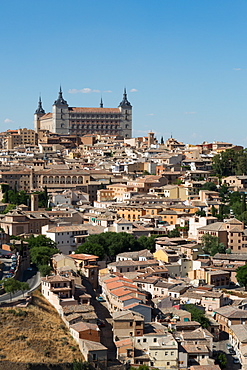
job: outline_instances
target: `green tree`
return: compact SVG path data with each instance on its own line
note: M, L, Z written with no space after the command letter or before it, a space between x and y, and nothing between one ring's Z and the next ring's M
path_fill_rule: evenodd
M185 310L191 313L191 317L192 321L196 321L200 323L203 328L208 328L209 324L210 326L210 322L209 320L205 315L202 310L195 306L196 305L190 304L185 304L184 307Z
M247 265L243 265L245 266L241 266L237 268L236 273L236 278L238 282L241 286L245 287L245 290L247 290Z
M224 369L226 367L227 363L227 358L225 354L226 353L219 353L217 357L216 361L219 365L221 369Z
M206 216L206 212L203 210L199 210L195 213L197 216L204 217Z
M218 154L213 157L212 163L212 167L216 175L219 177L234 175L235 175L237 165L238 157L239 159L239 154L233 150L229 149L225 151Z
M219 242L219 238L215 236L213 236L209 234L204 234L202 237L202 243L204 252L213 256L217 253L225 253L226 251L224 244Z
M172 229L174 230L168 231L168 236L169 238L180 237L180 233L178 229L176 228Z
M4 279L0 281L0 284L2 284L6 293L10 293L10 299L12 299L12 294L13 294L18 291L21 290L21 282L12 278L8 278L10 279Z
M159 142L163 145L164 144L164 140L162 135L161 137L161 141Z
M51 271L51 266L47 265L40 265L38 266L41 276L45 276L50 275Z
M76 252L77 253L90 254L95 255L99 257L99 260L103 260L105 256L105 251L103 247L100 244L91 242L90 241L86 241L85 243L77 247Z
M201 190L216 191L217 191L217 187L215 183L211 182L206 182L201 188Z
M144 236L139 237L137 241L140 250L145 249L151 250L149 251L152 253L156 252L155 251L155 241L157 237L157 235L152 235L149 237Z
M242 194L241 205L241 213L244 213L246 210L246 200L245 193Z
M238 151L234 151L233 149L229 149L227 150L214 156L212 166L215 173L220 178L224 176L236 175L240 175L247 174L247 151L246 149Z
M51 258L55 253L59 253L59 250L53 247L41 246L37 247L32 247L30 250L30 256L32 263L36 264L39 268L40 265L49 265L50 263Z
M212 205L211 209L211 213L213 217L215 217L217 213L216 209L214 205Z
M29 284L26 282L21 282L20 285L20 289L22 292L24 296L24 292L29 290L30 288Z
M143 249L147 249L154 253L155 247L155 240L157 236L153 235L154 236L147 237L143 236L137 239L131 234L124 232L117 233L115 232L107 232L105 233L97 234L88 236L85 243L77 248L76 253L87 253L97 255L101 260L106 256L110 258L110 259L114 259L117 254L125 252L142 250ZM173 232L172 235L177 236L177 230L174 234Z
M227 184L224 184L220 186L219 191L219 195L221 198L222 202L226 202L228 193L229 193L229 190Z
M47 237L43 235L39 235L35 237L35 236L32 235L28 240L28 244L29 248L38 247L42 246L43 247L56 248L56 244L54 241Z
M240 221L244 222L245 225L247 225L247 211L246 211L242 213L238 218Z
M16 208L16 205L12 204L8 204L4 211L2 212L5 214L6 214L10 211Z

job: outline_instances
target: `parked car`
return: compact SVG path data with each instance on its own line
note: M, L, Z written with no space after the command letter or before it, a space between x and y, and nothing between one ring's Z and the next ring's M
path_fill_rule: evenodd
M229 354L234 355L236 355L236 353L234 349L233 348L229 348Z
M97 301L101 302L105 302L105 301L104 297L100 296L96 298L97 300Z
M240 364L240 362L238 358L236 357L233 358L233 363L236 364Z
M228 350L231 349L233 349L232 345L229 343L227 343L226 346Z

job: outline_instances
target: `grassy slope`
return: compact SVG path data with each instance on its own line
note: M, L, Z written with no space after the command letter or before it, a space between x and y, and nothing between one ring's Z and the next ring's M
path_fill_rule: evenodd
M33 296L33 301L31 305L25 309L13 308L0 308L0 362L8 361L22 363L52 363L73 362L73 359L84 359L77 344L70 335L69 331L59 316L57 312L45 299L39 292L35 292Z

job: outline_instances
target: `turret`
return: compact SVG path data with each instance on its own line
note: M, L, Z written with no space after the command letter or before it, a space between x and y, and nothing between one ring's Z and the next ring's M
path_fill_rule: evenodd
M119 105L119 107L125 108L126 107L131 108L129 107L133 108L132 107L130 103L127 98L126 88L124 88L123 98Z
M131 138L132 136L132 106L130 102L128 101L127 96L126 88L124 88L123 98L118 107L120 109L121 115L121 120L120 125L122 132L122 136L123 134L124 138Z
M58 99L54 101L53 108L52 116L53 118L52 128L52 132L57 133L61 135L64 135L69 134L69 115L68 104L66 100L63 97L61 86L60 87L59 93L58 95Z
M34 128L35 132L39 133L38 132L40 129L40 119L45 113L45 111L42 106L41 96L39 97L38 106L34 114Z

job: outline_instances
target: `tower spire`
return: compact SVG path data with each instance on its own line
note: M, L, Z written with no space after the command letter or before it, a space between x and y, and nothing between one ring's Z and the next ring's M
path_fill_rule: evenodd
M45 110L43 109L42 104L41 96L39 96L38 107L35 112L35 114L45 114Z
M119 105L120 107L124 107L127 106L131 107L131 105L127 98L126 86L124 89L123 98Z
M101 108L103 108L103 101L101 96L100 107Z
M58 97L58 98L59 99L55 100L54 105L67 105L67 101L63 98L63 95L61 85L60 86L59 92Z

